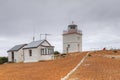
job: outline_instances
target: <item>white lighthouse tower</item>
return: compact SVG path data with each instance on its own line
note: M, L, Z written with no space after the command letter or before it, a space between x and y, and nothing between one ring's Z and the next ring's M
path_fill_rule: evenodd
M68 30L63 31L63 53L67 53L76 52L81 52L82 50L82 31L78 30L78 29L77 25L72 22L72 24L70 25L68 25Z

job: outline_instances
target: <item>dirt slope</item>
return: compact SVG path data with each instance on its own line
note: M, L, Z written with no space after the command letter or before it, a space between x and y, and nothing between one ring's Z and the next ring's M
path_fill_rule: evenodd
M77 53L69 55L67 57L52 61L39 62L35 63L25 63L27 64L20 63L8 64L0 65L0 80L59 80L67 74L70 70L76 66L85 55L87 53L81 53L83 54Z
M114 52L116 51L99 51L95 52L92 52L86 60L82 65L82 66L79 67L75 72L69 79L70 80L120 80L120 56L119 58L120 54L120 51Z

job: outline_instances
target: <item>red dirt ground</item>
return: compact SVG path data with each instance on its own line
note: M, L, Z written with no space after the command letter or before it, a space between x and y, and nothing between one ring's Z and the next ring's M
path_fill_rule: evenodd
M6 64L0 65L0 80L59 80L63 77L72 69L79 63L81 59L85 56L86 52L81 54L79 53L71 54L64 58L59 59L51 61L46 61L34 63L16 63Z
M69 80L120 80L120 58L115 57L116 56L120 56L120 51L114 52L116 51L94 51L96 52L91 52L90 54L82 65L70 76ZM111 56L111 57L106 57L106 55ZM113 55L114 57L112 57Z

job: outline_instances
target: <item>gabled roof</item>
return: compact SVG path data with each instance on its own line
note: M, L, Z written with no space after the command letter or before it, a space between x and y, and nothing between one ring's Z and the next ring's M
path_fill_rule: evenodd
M20 50L22 48L26 45L28 44L21 44L19 45L15 45L14 47L7 51L7 52L16 51Z
M50 43L46 40L39 40L37 41L33 41L24 47L24 49L33 48L37 48L39 46L45 41L51 46Z

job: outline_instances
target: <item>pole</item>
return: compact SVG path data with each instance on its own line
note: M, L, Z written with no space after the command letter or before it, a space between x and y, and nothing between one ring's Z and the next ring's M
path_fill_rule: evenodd
M45 34L45 40L47 40L47 36L50 36L50 34Z
M42 35L46 35L44 34L40 34L40 41L42 39Z

